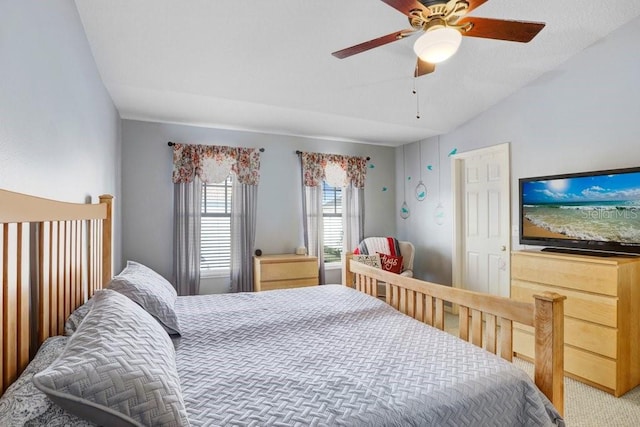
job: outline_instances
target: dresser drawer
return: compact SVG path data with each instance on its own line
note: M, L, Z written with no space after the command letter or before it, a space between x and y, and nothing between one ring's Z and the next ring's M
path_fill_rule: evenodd
M582 378L590 382L601 385L612 390L616 390L616 360L594 353L589 352L572 346L567 343L564 348L564 369L566 373ZM513 333L513 348L516 353L530 359L534 359L534 336L529 332L518 328L514 328Z
M565 317L564 326L564 338L565 344L576 347L613 359L617 359L618 337L618 330L613 328L584 321L569 317ZM523 347L527 351L532 351L534 339L533 334L533 328L522 324L514 323L514 337L516 329L519 333L523 333L520 339L528 342L522 343L522 347L514 343L514 351L520 352Z
M605 387L615 391L616 388L616 361L572 347L565 346L565 371L569 373Z
M512 258L518 258L517 262L512 262L511 275L512 279L534 280L539 283L614 296L618 296L618 269L615 264L607 263L605 259L600 262L584 262L576 257L549 257L544 255L534 256L522 256L515 253Z
M567 290L568 289L559 289L534 283L517 280L512 280L511 289L511 298L525 302L532 302L534 294L540 294L546 291L557 292L567 297L564 303L564 314L578 319L587 319L592 322L612 327L617 327L617 319L618 299L614 297L605 296Z
M530 359L533 360L535 359L535 354L534 337L532 332L533 328L530 328L531 330L523 325L514 323L512 336L513 342L513 351L518 354Z

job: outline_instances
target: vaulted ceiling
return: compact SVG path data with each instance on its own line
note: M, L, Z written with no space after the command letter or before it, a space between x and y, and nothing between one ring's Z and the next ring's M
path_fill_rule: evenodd
M104 84L123 118L178 123L398 146L450 131L541 76L622 25L640 15L640 0L595 1L575 0L490 0L471 12L471 16L546 22L546 27L528 44L464 37L459 51L431 74L413 79L416 58L412 49L415 35L345 59L334 58L331 52L409 27L406 16L379 0L281 0L259 1L227 0L76 0L76 4ZM411 93L415 85L418 95Z

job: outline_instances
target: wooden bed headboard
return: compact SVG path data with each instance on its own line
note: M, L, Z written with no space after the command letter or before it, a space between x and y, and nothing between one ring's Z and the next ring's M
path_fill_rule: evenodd
M0 348L2 355L0 362L0 395L22 372L43 341L51 336L63 334L64 322L71 312L85 301L112 278L112 221L113 197L109 195L100 196L99 204L79 204L62 202L21 194L0 189L0 276L2 280L0 314Z

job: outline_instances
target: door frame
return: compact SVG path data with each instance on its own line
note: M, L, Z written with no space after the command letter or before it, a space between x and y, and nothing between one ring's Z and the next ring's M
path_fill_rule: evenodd
M465 235L463 222L465 217L463 209L464 204L461 198L465 196L462 192L465 160L470 157L476 156L480 154L487 154L501 152L506 153L507 165L506 172L508 175L506 193L508 196L508 213L507 224L509 225L505 253L510 257L511 249L511 220L512 212L511 179L510 142L500 144L455 154L452 158L451 172L452 176L451 180L452 184L453 236L452 261L452 286L456 288L463 288L462 281L464 266L464 254L463 247ZM510 262L506 262L507 269L506 273L510 278Z

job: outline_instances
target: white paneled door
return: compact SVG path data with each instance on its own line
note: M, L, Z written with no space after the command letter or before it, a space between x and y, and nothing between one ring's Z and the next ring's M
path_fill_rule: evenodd
M455 244L453 258L454 269L453 274L454 286L470 290L509 297L510 281L510 191L509 144L503 144L496 146L458 154L453 159L454 214L455 218L454 225Z

